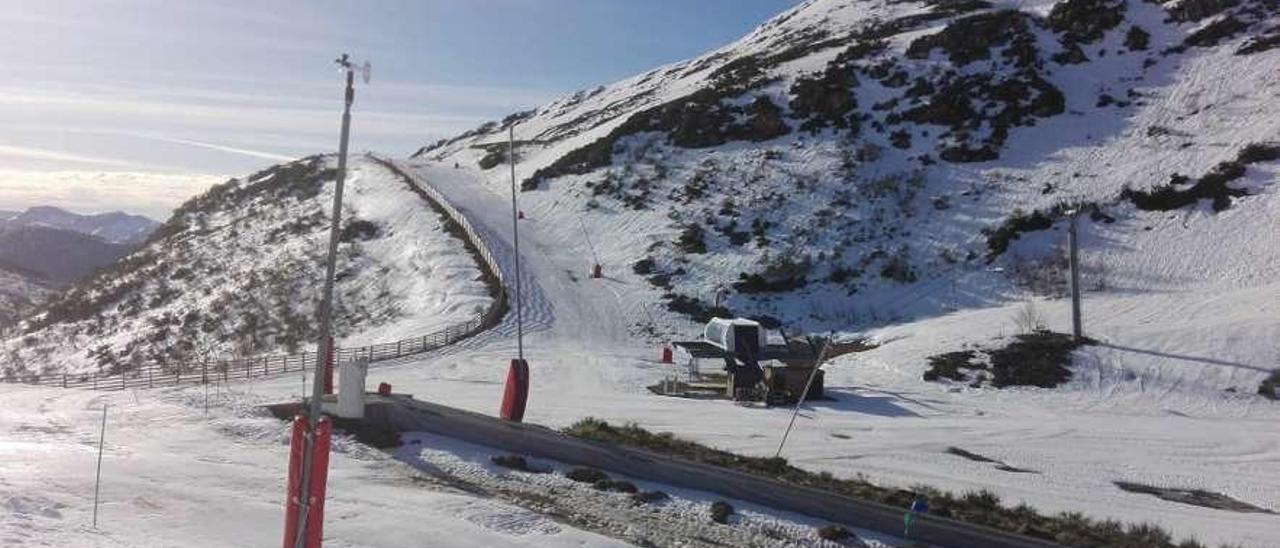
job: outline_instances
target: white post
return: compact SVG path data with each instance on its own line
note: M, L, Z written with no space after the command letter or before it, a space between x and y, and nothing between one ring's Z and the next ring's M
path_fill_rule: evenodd
M107 414L107 404L104 403L100 433L99 449L97 463L94 498L93 521L93 527L97 529L99 500L101 473L103 453L103 449L105 438L105 429Z

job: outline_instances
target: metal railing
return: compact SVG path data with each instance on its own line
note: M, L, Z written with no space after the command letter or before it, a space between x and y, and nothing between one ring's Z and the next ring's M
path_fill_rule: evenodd
M157 363L134 366L110 373L6 374L0 378L0 382L101 390L117 390L171 386L187 383L199 384L268 378L293 373L303 374L315 368L316 355L313 351L291 354L215 359L178 363ZM468 220L434 188L415 184L414 179L392 162L370 155L372 159L396 174L445 218L446 229L460 235L469 252L480 259L480 269L494 299L488 309L469 320L435 332L395 341L335 350L335 365L353 360L385 361L438 349L470 337L499 323L509 307L502 274L491 251Z

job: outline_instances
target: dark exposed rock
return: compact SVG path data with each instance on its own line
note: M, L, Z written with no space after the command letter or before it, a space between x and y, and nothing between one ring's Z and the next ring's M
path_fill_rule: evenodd
M1219 163L1207 174L1203 176L1193 184L1188 177L1175 174L1167 184L1159 185L1148 190L1135 190L1126 187L1121 194L1121 198L1130 201L1139 209L1151 211L1168 211L1188 206L1203 200L1211 200L1214 212L1220 212L1230 207L1232 199L1249 195L1247 190L1229 187L1228 183L1243 177L1248 164L1280 160L1280 144L1254 144L1242 148L1234 160Z
M1100 40L1107 31L1119 25L1124 19L1125 4L1123 0L1064 0L1054 5L1046 21L1050 29L1063 34L1063 43L1092 43Z
M1252 38L1249 42L1245 43L1236 53L1238 55L1247 55L1259 53L1280 47L1280 25L1268 29L1261 34Z
M610 479L603 471L593 468L585 467L577 467L564 474L569 479L581 483L590 483L594 485L597 482Z
M710 513L712 521L722 524L727 524L730 516L734 515L734 507L725 501L720 500L713 503L710 509Z
M1142 51L1148 49L1151 35L1140 26L1135 25L1130 27L1126 34L1124 44L1128 49L1136 51Z
M918 38L909 45L906 51L907 57L914 59L925 59L933 49L942 49L954 64L962 66L976 61L990 59L992 50L997 47L1012 46L1005 51L1005 57L1015 57L1017 66L1026 66L1035 62L1034 36L1030 32L1028 24L1029 16L1017 11L1006 10L969 16L954 21L939 32ZM1029 44L1030 48L1029 55L1026 48Z
M1239 0L1184 0L1168 9L1169 20L1173 22L1192 22L1199 21L1218 14L1239 5Z
M1233 37L1248 28L1249 24L1233 16L1228 16L1222 19L1209 24L1188 36L1184 41L1184 45L1198 47L1211 47Z
M998 153L989 146L984 146L976 148L970 148L963 146L947 147L941 151L940 156L945 161L956 163L969 163L995 160L999 157Z
M1065 65L1072 64L1079 64L1090 61L1083 50L1077 43L1071 42L1064 45L1063 51L1054 54L1052 58L1054 62Z
M800 127L811 132L829 126L847 128L857 125L857 119L850 116L857 105L852 91L858 84L855 73L843 63L833 63L817 78L798 78L789 90L793 97L789 107L798 119L807 119Z

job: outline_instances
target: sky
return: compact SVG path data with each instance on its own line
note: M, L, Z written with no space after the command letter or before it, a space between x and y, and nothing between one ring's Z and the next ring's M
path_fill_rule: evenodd
M341 76L331 61L342 51L373 64L371 83L358 85L351 148L404 156L429 142L582 89L615 81L657 66L693 57L739 38L770 17L795 5L797 0L400 0L356 2L331 0L248 1L96 0L0 0L0 51L5 73L0 89L0 211L47 204L82 212L122 210L164 219L174 207L212 184L299 156L336 150L341 100Z

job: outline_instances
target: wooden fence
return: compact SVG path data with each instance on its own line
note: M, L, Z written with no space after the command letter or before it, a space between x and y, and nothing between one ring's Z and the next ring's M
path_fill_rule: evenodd
M294 354L217 359L180 363L159 363L137 366L116 373L11 374L0 377L0 382L101 390L117 390L171 386L186 383L197 384L268 378L293 373L302 374L315 368L316 355L313 351ZM469 320L432 333L400 340L359 347L335 349L335 365L353 360L386 361L441 348L493 327L500 322L508 310L508 295L501 271L489 248L467 219L432 187L415 185L414 179L389 160L370 156L374 160L396 174L442 216L447 230L461 238L469 252L477 259L493 299L488 309Z

